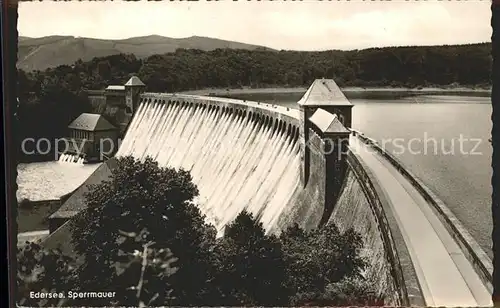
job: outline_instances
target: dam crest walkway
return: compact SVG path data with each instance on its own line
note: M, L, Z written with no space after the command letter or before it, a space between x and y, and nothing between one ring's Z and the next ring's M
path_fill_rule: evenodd
M377 192L387 205L386 211L389 210L394 217L401 233L418 281L420 291L426 306L441 307L492 307L490 286L485 283L484 277L480 276L474 263L459 244L455 236L438 216L433 206L415 186L413 182L406 176L386 157L372 148L354 129L349 141L349 148L371 175L370 181L379 183L380 191ZM158 98L179 99L188 101L195 100L215 103L219 105L225 104L238 105L253 110L272 112L276 117L285 117L299 121L300 117L300 110L270 104L227 98L179 94L169 95L155 94ZM329 105L331 100L327 96Z
M354 134L350 139L350 149L373 175L372 181L376 181L381 184L383 199L385 199L397 221L412 261L426 306L443 307L441 306L451 307L456 306L485 307L492 306L491 294L460 247L433 210L430 204L408 179L387 159L381 154Z

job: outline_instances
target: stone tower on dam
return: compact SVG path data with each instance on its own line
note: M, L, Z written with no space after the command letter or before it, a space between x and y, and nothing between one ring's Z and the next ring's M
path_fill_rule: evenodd
M103 115L114 125L119 128L122 138L138 107L140 96L145 90L146 86L137 76L133 76L123 85L110 85L102 90L88 90L87 95L92 108L92 112Z
M203 201L201 206L214 207L219 203L216 199L225 194L231 194L224 199L228 206L238 207L236 203L246 203L256 209L256 215L265 217L276 228L300 217L305 217L301 223L307 229L314 228L328 219L340 192L346 168L346 155L350 132L346 127L350 127L352 106L333 80L319 79L313 83L298 103L299 109L293 109L261 103L214 97L187 95L176 93L144 93L145 85L138 77L133 76L123 85L112 85L101 91L89 91L89 98L96 112L106 116L114 122L124 137L117 156L131 155L136 156L149 155L157 158L161 164L177 168L181 167L191 171L203 198L216 198ZM214 219L226 224L231 218L226 213L215 209ZM233 195L232 191L224 192L220 189L228 184L214 182L230 180L234 190L241 193ZM231 174L241 176L237 180L226 177ZM222 151L223 146L230 146L231 151ZM266 207L276 207L266 215ZM209 179L217 173L220 180ZM134 127L127 128L134 118ZM203 163L213 157L213 163ZM290 213L281 215L282 210Z
M90 95L91 102L104 113L112 114L125 136L115 156L104 162L64 203L50 218L50 234L43 245L54 248L60 243L70 245L72 217L87 207L84 196L90 184L97 184L110 178L119 158L129 156L140 160L152 156L161 167L189 170L200 197L193 201L220 235L243 209L255 216L267 232L276 234L294 224L308 231L331 223L343 231L353 229L361 236L370 264L366 276L394 306L423 306L427 304L470 303L465 306L489 306L489 294L491 261L439 198L406 169L396 158L371 139L351 127L353 107L333 80L318 79L314 82L299 101L297 109L251 101L176 93L143 93L145 86L138 78L132 78L126 85L109 87L99 95Z
M299 107L299 133L301 168L299 173L302 186L305 190L310 202L315 202L323 205L325 211L321 221L325 222L333 209L341 189L346 169L346 156L348 149L350 131L346 127L351 127L352 111L353 105L349 102L336 83L330 79L317 79L310 87L298 103Z
M299 117L299 128L301 144L301 159L302 163L301 174L301 181L305 187L309 178L310 168L310 151L308 146L310 143L310 130L316 131L327 139L332 147L338 142L332 142L335 140L340 141L344 138L349 135L349 131L344 127L351 127L352 115L352 104L347 99L336 83L330 79L317 79L310 87L298 103L300 112ZM341 146L342 147L328 150L340 150L346 146Z

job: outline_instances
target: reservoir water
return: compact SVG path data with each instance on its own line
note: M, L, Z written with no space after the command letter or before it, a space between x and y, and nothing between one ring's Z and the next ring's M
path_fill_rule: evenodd
M353 128L360 130L369 136L385 144L386 149L395 154L408 168L437 194L464 225L487 253L492 257L491 242L492 221L491 206L491 163L492 147L488 140L491 135L491 105L489 97L456 96L433 95L391 99L372 99L350 98L353 105ZM297 109L297 103L302 93L262 94L233 95L238 98L277 104Z
M31 201L52 200L58 199L63 196L73 191L81 185L95 170L100 164L80 164L68 162L56 161L50 161L48 162L43 162L25 163L19 164L17 169L18 173L17 180L18 187L17 194L17 200L20 201L26 199Z

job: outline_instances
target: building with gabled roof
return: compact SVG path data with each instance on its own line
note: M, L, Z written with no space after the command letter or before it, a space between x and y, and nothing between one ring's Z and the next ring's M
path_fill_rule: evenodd
M110 85L104 90L111 91L123 91L125 90L125 86L121 85Z
M86 208L86 199L85 195L89 192L92 185L100 184L104 181L111 179L112 173L117 167L116 159L112 158L103 163L94 171L84 183L73 192L71 196L65 200L58 210L53 213L49 218L49 231L52 233L61 226L80 212Z
M68 128L75 130L96 131L102 131L113 130L117 128L114 126L106 119L102 115L98 114L87 113L83 113L72 122L69 124Z
M108 85L105 89L99 90L87 90L88 98L94 112L105 115L109 119L111 123L118 127L121 134L123 134L131 120L132 116L136 110L140 94L143 93L146 87L139 77L133 75L124 85Z
M352 106L352 105L341 90L334 80L330 79L316 79L306 92L302 98L298 103L299 105L318 106L329 106L333 105L342 106Z
M83 113L70 123L68 127L70 131L69 136L69 150L64 154L72 154L84 158L85 162L97 161L101 161L106 159L114 154L118 148L118 141L119 133L118 128L111 124L102 114Z
M299 108L303 110L307 109L308 113L307 117L314 112L317 108L321 108L333 114L337 114L340 122L346 127L351 127L352 121L352 107L354 106L346 97L334 80L330 79L316 79L303 96L298 102Z

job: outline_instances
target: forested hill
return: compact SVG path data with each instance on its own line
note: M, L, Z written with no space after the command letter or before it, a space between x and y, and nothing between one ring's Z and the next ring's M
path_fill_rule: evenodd
M264 47L230 41L211 38L194 36L186 38L172 38L155 35L139 37L119 40L112 40L88 38L68 36L50 36L39 38L20 37L18 44L19 48L18 53L18 60L17 67L26 71L37 70L41 70L62 65L70 65L79 59L84 61L88 61L96 57L101 57L119 54L133 54L139 58L144 58L156 54L160 54L172 52L179 48L207 50L207 51L219 48L244 49L254 50L257 49L265 49Z
M132 55L116 55L92 59L87 62L78 61L70 66L65 65L42 72L36 71L29 73L29 79L49 78L49 83L52 78L65 80L72 79L70 88L76 90L83 86L87 88L99 88L110 83L122 83L130 74L137 73L153 91L172 91L187 90L210 87L226 87L249 86L253 87L276 86L307 86L317 77L335 78L338 83L344 86L397 86L412 87L433 85L442 86L454 84L479 86L489 84L491 60L490 54L491 44L485 43L468 45L420 47L393 47L348 51L329 51L315 52L226 49L216 49L212 51L204 51L196 49L179 49L175 52L152 56L142 59ZM38 93L37 89L33 87L32 92Z
M210 88L265 87L307 87L317 78L333 78L342 86L390 86L397 87L454 86L488 86L490 82L491 61L489 44L475 44L455 46L424 47L377 48L355 51L331 51L315 52L219 49L204 51L196 49L179 49L175 52L140 59L133 55L121 54L98 58L85 62L80 60L71 65L65 65L43 71L19 72L19 92L20 107L18 112L21 124L20 133L25 137L45 137L62 136L69 122L83 112L91 112L85 94L85 89L101 89L110 84L124 84L132 74L136 74L146 83L149 92L169 92Z

